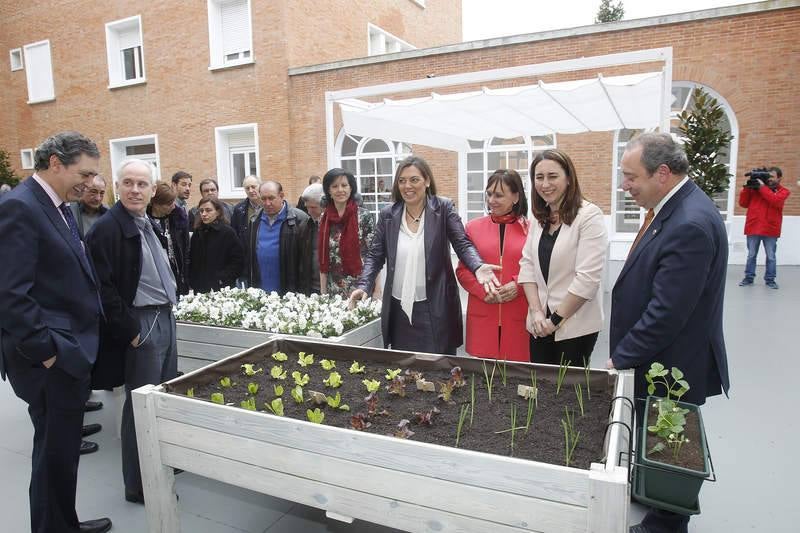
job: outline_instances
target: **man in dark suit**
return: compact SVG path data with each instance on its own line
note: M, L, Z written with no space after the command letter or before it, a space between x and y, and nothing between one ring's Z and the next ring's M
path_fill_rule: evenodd
M702 405L707 397L729 391L729 380L722 324L723 303L728 252L727 236L723 221L716 206L687 176L689 164L683 149L667 134L647 133L629 142L622 158L623 187L648 213L613 289L610 330L610 367L620 369L635 368L635 398L646 397L646 382L644 376L653 361L681 369L691 387L681 400ZM631 527L631 533L660 533L687 532L689 517L651 508L642 523ZM637 418L641 421L643 403L637 406Z
M97 354L99 321L102 313L94 270L79 236L76 222L66 202L77 198L97 174L99 154L96 144L77 132L63 132L46 139L35 153L35 173L3 198L0 215L0 301L0 375L7 376L17 396L26 402L34 428L30 493L31 530L35 533L72 532L107 532L112 522L106 518L79 523L75 507L78 463L84 407L89 395L90 374Z

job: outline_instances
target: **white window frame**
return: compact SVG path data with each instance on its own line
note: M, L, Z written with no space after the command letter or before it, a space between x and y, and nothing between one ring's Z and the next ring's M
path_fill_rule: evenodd
M209 65L208 70L212 71L222 69L251 64L255 63L253 44L253 25L252 4L251 0L247 0L248 23L249 33L249 50L239 52L240 56L238 59L226 59L224 54L222 30L222 18L221 9L226 0L207 0L207 6L209 33ZM243 55L247 53L247 58Z
M143 29L141 15L135 15L126 18L106 23L105 27L109 84L108 88L113 89L146 83L146 73L143 38ZM119 36L120 32L129 30L134 27L138 29L139 39L139 64L135 66L136 70L140 70L139 76L129 80L124 79L124 65L123 50L119 42Z
M368 56L380 55L399 52L416 49L416 47L374 24L367 22L367 48ZM381 40L383 50L374 50L373 35Z
M35 164L34 159L34 150L30 148L20 150L21 168L24 169L34 169Z
M48 102L55 100L55 89L52 65L52 51L49 40L43 40L37 42L31 43L23 46L24 63L28 68L25 69L28 92L28 104L32 104ZM49 58L49 76L52 89L51 94L35 99L31 99L32 76L34 75L35 69L31 69L31 63L27 55L28 51L38 46L47 46Z
M426 7L426 0L410 0L414 3L417 4L420 8L425 9Z
M10 66L10 70L13 71L24 70L24 64L23 53L22 48L14 48L9 51Z
M256 170L250 174L260 175L260 157L258 127L258 123L247 123L234 125L214 127L214 137L216 157L217 177L219 188L219 198L224 199L242 199L247 197L243 187L234 187L233 182L233 153L255 152ZM230 147L228 138L232 133L252 132L255 144L251 147Z
M156 180L161 179L161 173L160 150L158 138L158 134L143 135L112 139L109 142L109 153L111 166L112 186L112 190L116 199L116 193L114 189L117 179L117 172L119 167L125 159L136 158L147 160L152 158L138 156L128 156L125 149L130 146L136 146L146 144L155 144L155 156L152 161Z

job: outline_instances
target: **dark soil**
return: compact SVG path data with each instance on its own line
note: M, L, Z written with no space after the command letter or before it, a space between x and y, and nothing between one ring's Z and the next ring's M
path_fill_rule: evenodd
M701 430L698 417L695 412L690 412L686 414L686 424L684 428L684 433L689 442L683 444L680 449L676 457L673 457L672 449L668 445L663 451L651 454L649 452L657 443L663 440L655 434L648 433L646 447L648 459L661 462L668 464L702 472L706 469L703 454L701 434Z
M557 395L555 382L538 378L538 407L534 408L529 431L525 430L529 401L517 395L517 384L531 385L530 379L509 378L503 386L499 363L494 376L491 403L489 399L486 381L482 373L463 373L467 385L455 389L450 404L438 398L441 383L449 380L451 376L447 370L425 370L424 379L436 383L436 392L420 392L409 376L404 398L386 391L386 365L367 361L362 362L366 369L364 374L349 374L351 360L336 360L336 370L341 374L343 383L337 390L327 387L322 382L331 374L320 366L320 361L325 355L315 355L314 364L304 368L298 364L297 352L287 352L288 360L282 363L256 358L256 369L263 368L263 372L249 378L242 372L230 375L232 386L224 389L213 376L214 382L203 382L200 375L194 382L193 397L208 400L213 392L223 393L226 404L237 406L248 397L248 383L259 383L259 391L255 394L257 410L268 412L264 405L275 398L273 386L282 383L284 390L282 397L286 417L307 420L306 410L318 407L325 413L323 424L350 428L353 415L369 413L365 399L368 394L362 380L373 379L381 382L376 413L368 418L371 426L364 431L389 435L394 434L401 420L409 420L408 428L415 433L409 439L455 447L459 415L462 405L470 406L471 382L474 376L475 390L474 414L470 425L470 414L466 415L458 445L461 448L561 465L565 464L565 437L561 421L565 418L565 408L574 414L575 429L581 433L570 466L588 469L591 463L603 461L603 444L609 412L611 396L604 386L593 386L590 400L586 393L586 383L582 383L585 414L581 415L574 384L582 381L582 371L573 369ZM349 412L323 405L297 404L289 393L295 385L290 374L296 370L309 375L311 381L304 388L304 396L308 401L309 391L318 391L330 396L341 393L342 403L351 407ZM270 367L279 363L288 374L285 381L270 378ZM441 412L433 414L431 426L419 424L416 413L429 413L435 407ZM516 427L513 450L511 431L496 433L511 428L511 404L516 406ZM174 392L185 393L187 388L175 387ZM492 362L488 362L487 367L491 374Z

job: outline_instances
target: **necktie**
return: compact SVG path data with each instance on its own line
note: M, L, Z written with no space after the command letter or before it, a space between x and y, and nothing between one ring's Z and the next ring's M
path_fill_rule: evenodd
M59 208L65 219L69 228L72 237L75 244L83 251L82 241L79 232L77 224L72 212L68 204L62 203Z
M647 229L654 218L655 214L653 209L649 209L647 212L643 223L639 230L631 248L629 252L628 257L630 257L636 247L641 239L644 235Z
M145 223L140 226L145 236L145 241L150 249L161 283L170 302L173 306L176 302L176 289L173 274L165 257L165 253L153 230L152 226L149 221L145 217Z

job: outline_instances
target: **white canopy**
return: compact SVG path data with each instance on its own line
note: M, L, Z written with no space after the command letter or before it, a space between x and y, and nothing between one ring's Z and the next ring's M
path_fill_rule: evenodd
M508 138L556 133L572 133L658 127L661 121L663 78L662 71L642 74L597 78L555 83L540 82L536 85L441 95L433 93L428 97L398 100L384 99L382 103L371 103L351 98L339 100L345 131L354 135L383 138L457 151L469 150L468 140L479 140L493 137Z

